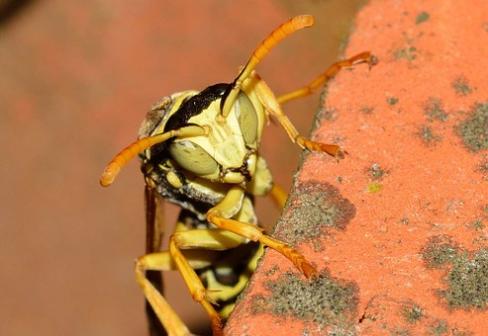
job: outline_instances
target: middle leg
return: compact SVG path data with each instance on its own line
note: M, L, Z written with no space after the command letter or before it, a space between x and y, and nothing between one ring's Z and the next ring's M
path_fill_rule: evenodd
M293 248L281 241L263 233L262 229L253 224L247 223L237 220L228 218L226 215L229 211L228 207L236 203L233 201L243 196L244 192L240 187L236 186L231 188L224 198L215 206L207 212L207 220L219 228L232 232L242 237L258 242L275 250L280 253L288 259L308 278L317 274L317 271L313 265L307 261L303 255Z
M281 186L274 183L271 189L268 194L279 209L279 210L283 210L284 207L287 200L288 196L284 189Z
M213 334L215 336L223 335L223 324L220 315L214 307L215 302L205 287L189 261L182 252L182 250L191 249L225 250L236 247L245 242L245 239L231 232L218 229L193 229L191 230L175 232L170 238L169 247L169 252L176 266L195 301L200 303L210 318Z

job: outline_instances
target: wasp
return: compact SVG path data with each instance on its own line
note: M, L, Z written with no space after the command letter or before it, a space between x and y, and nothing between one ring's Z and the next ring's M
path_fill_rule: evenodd
M283 189L274 183L266 162L259 152L262 133L269 118L276 120L284 129L292 142L306 150L322 152L336 158L343 158L344 152L338 145L315 142L301 135L283 112L281 105L291 100L309 95L331 78L342 68L361 63L375 64L375 57L369 52L364 52L345 60L335 63L306 86L277 97L254 69L276 44L294 32L313 25L314 19L309 14L292 18L278 27L260 43L232 83L213 84L201 91L190 90L172 94L162 99L149 111L140 128L138 139L116 155L105 168L100 180L101 186L109 186L126 163L139 154L146 185L146 208L148 229L147 254L137 259L135 269L136 279L153 311L169 335L190 335L190 331L168 303L147 271L178 270L194 300L200 304L210 317L213 335L222 335L223 322L232 310L236 298L245 287L265 246L282 253L307 279L317 274L316 268L298 251L286 243L267 234L259 227L254 207L254 197L268 195L283 208L287 197ZM163 199L178 205L182 208L174 233L170 236L168 250L160 251L161 222L158 218L158 203Z

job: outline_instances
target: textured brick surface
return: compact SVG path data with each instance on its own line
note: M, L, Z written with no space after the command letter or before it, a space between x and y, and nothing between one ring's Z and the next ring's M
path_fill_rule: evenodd
M488 6L485 1L371 1L357 16L356 25L345 54L350 55L368 49L378 56L380 63L369 72L366 66L344 71L331 83L313 137L324 142L338 141L349 153L339 164L323 154L308 154L295 182L295 191L276 230L276 235L295 242L303 253L323 272L321 278L302 282L288 261L274 251L268 251L252 281L246 296L237 308L227 327L227 335L486 335L488 315L488 260L487 256L488 192L488 99L486 58L488 54ZM312 237L302 228L315 228Z
M144 251L144 235L142 193L143 183L135 161L128 166L110 190L99 188L98 179L103 167L113 154L134 139L140 123L149 107L162 96L185 89L201 89L210 84L231 80L256 44L276 26L291 16L306 13L316 15L316 26L292 37L272 52L259 68L260 73L278 94L303 84L336 58L339 43L347 33L354 10L360 1L238 1L120 1L110 0L54 1L32 1L0 25L0 141L3 145L0 163L0 260L1 266L0 335L144 335L146 330L142 296L134 280L133 260ZM277 181L288 187L300 151L290 144L283 130L277 127L268 127L262 152L268 158ZM195 332L203 330L208 322L200 307L192 304L185 286L167 281L167 296ZM316 96L290 105L287 110L301 131L307 132L318 100ZM272 224L278 212L267 202L259 217L265 223ZM168 223L174 222L175 210L171 207L168 211ZM170 280L179 279L178 273L170 273Z

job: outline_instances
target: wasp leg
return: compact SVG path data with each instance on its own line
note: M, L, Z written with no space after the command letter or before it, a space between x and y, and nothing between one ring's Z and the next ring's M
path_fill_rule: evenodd
M227 250L238 246L241 244L245 243L245 239L235 233L219 229L190 229L190 230L174 232L172 238L180 249L205 249L217 251L222 250Z
M287 133L290 139L301 147L313 151L321 151L337 158L343 158L344 154L339 145L333 144L327 144L316 142L306 138L299 134L295 127L289 119L283 112L279 103L271 90L264 81L260 79L258 75L254 74L256 81L253 83L259 100L269 114L277 119L277 120Z
M177 314L161 294L147 278L146 279L145 272L147 270L165 270L172 269L169 253L165 252L161 252L159 253L149 254L139 258L136 263L135 271L136 279L142 289L146 299L152 307L156 315L163 325L169 336L187 336L192 334L181 320Z
M350 67L357 64L363 63L367 63L371 67L377 63L376 57L369 52L363 52L350 58L336 62L326 69L326 71L318 76L314 79L308 84L303 87L282 95L277 98L278 103L282 104L294 99L306 96L311 94L317 89L321 87L332 78L343 68Z
M135 268L136 280L142 289L147 300L153 308L157 316L170 336L191 335L187 328L159 291L157 290L145 276L145 271L161 271L174 270L178 269L173 257L169 251L164 251L145 255L137 259ZM214 255L200 251L185 251L185 256L192 269L199 269L210 266L216 260L216 255ZM188 241L188 239L183 239L183 241Z
M286 257L308 278L316 274L317 272L314 266L308 262L302 254L285 243L277 239L271 237L263 233L261 229L255 225L227 218L226 214L233 212L232 208L235 204L237 199L243 196L244 192L238 187L233 187L219 203L207 212L207 220L211 223L222 229L228 230L253 241L258 241L264 245L272 248Z
M170 237L169 250L171 257L183 278L193 298L196 302L200 303L211 319L211 323L214 336L223 335L223 327L221 318L219 314L212 305L212 297L208 295L207 291L189 261L181 251L185 249L194 249L225 250L238 246L246 241L241 236L219 229L197 229L193 230L181 231L176 232Z
M314 276L317 272L314 266L307 261L303 255L285 243L279 240L262 233L260 229L254 225L230 219L227 219L220 216L218 210L212 209L206 214L209 221L219 227L236 233L251 240L259 242L277 251L287 258L308 278Z
M269 193L269 195L279 209L282 210L284 207L288 197L288 195L282 187L276 184L273 184L273 186Z

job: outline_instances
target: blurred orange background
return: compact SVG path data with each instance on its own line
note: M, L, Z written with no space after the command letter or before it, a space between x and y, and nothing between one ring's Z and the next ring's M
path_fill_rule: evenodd
M184 89L202 89L211 84L231 81L257 44L278 25L296 14L313 14L317 20L315 26L292 36L274 50L258 67L258 71L277 94L302 86L336 60L351 28L352 18L364 0L248 1L139 1L91 0L80 2L54 1L18 1L13 8L5 1L0 1L0 139L3 153L0 165L0 265L0 335L145 335L146 329L142 295L134 280L132 261L144 251L143 181L136 160L127 166L111 189L101 189L97 180L105 164L116 152L134 139L140 123L149 107L161 97ZM300 150L292 145L281 128L271 124L265 134L262 153L268 160L277 182L288 189L300 155ZM193 304L175 272L166 274L166 295L194 332L205 333L207 321L199 306ZM319 99L317 95L286 105L285 110L302 133L308 134ZM263 223L272 224L278 215L269 201L258 200L259 217ZM176 215L175 207L167 207L167 222L172 223Z

